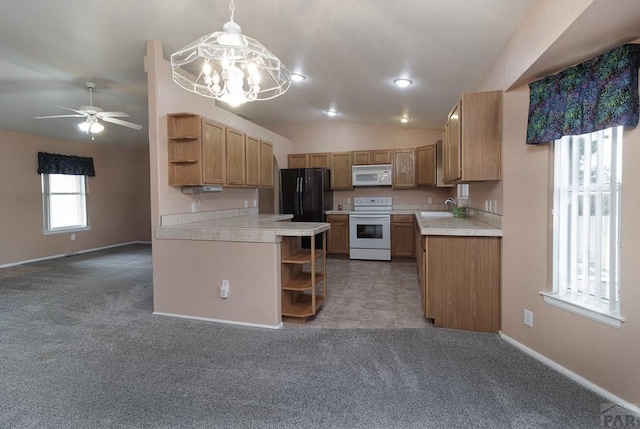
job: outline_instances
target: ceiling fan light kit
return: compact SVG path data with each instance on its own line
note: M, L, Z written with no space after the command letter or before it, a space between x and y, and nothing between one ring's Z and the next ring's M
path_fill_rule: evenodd
M223 31L204 36L171 55L172 76L174 81L183 88L200 95L220 100L233 107L247 102L272 99L285 93L291 85L291 75L282 62L258 41L242 34L240 26L234 22L234 1L230 0L230 21L224 24Z

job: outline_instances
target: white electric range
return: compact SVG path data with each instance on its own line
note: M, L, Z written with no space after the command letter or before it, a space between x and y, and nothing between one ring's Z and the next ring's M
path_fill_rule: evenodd
M354 205L349 217L350 245L350 259L373 260L391 260L391 245L390 234L392 202L392 197L369 197L365 198L354 198Z

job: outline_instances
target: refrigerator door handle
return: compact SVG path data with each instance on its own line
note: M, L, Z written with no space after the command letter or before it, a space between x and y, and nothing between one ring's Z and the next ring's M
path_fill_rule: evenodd
M294 198L294 215L297 216L299 215L299 197L298 199L299 191L299 177L296 177L296 184Z
M303 199L303 184L304 178L302 177L299 178L300 182L300 188L298 196L299 200L299 214L302 216L304 214L303 205L304 204Z

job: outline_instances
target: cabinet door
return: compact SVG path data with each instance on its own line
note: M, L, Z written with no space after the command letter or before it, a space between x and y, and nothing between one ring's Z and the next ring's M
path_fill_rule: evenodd
M288 154L288 168L305 168L309 167L309 154Z
M392 160L391 159L391 150L389 149L383 149L381 150L373 150L372 153L372 164L391 164Z
M430 145L416 148L417 168L417 186L434 186L436 177L435 170L436 165L435 160L435 145Z
M258 187L260 184L260 140L254 137L247 135L245 138L246 162L246 173L245 185Z
M352 152L342 152L338 153L333 153L332 156L331 177L332 189L353 189L352 180Z
M327 215L327 222L331 224L331 229L328 230L327 241L328 239L327 248L327 253L339 255L349 255L349 228L348 215Z
M399 149L393 151L393 173L392 188L416 188L415 167L415 149Z
M331 153L313 153L309 155L309 162L311 168L324 168L331 169Z
M260 146L260 172L261 176L260 185L261 187L272 188L274 187L274 183L273 156L273 145L270 143L265 141L261 141Z
M392 244L391 253L393 257L414 257L414 235L413 216L409 215L394 215L392 218L392 225L391 238Z
M206 184L225 184L226 177L225 170L225 125L206 119L202 119L202 136L203 182Z
M462 147L460 127L461 103L460 101L451 112L446 123L443 135L443 151L444 173L444 182L450 182L460 180L462 175L461 152Z
M245 140L245 135L238 131L228 128L227 127L226 138L226 172L227 178L226 183L229 185L245 185L245 167L246 163Z
M371 151L354 151L353 154L353 165L370 165L371 163Z

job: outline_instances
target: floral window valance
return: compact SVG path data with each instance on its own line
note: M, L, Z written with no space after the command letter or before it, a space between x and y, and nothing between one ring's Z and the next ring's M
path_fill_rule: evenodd
M567 135L581 135L616 126L637 126L639 114L638 85L638 69L640 65L640 45L626 44L583 63L546 77L530 84L530 100L527 136L527 144L537 144L553 141Z
M38 174L55 174L78 175L95 176L93 158L87 157L70 156L43 152L38 152Z

